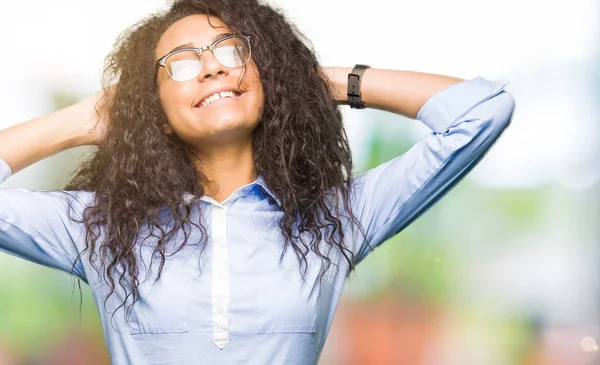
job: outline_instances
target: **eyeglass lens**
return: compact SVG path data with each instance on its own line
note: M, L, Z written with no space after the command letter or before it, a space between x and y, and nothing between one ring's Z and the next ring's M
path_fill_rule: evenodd
M167 58L165 63L167 70L173 79L177 81L185 81L190 80L198 76L202 70L203 62L201 56L197 52L190 50L187 50L175 53ZM214 55L218 62L227 67L238 67L247 63L250 57L250 50L248 42L245 38L239 37L232 37L221 41L214 46Z

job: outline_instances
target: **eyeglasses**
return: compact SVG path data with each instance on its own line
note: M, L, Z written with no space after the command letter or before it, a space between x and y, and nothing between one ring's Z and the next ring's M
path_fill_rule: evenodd
M177 49L167 54L156 62L157 70L160 66L164 67L171 78L176 81L181 82L188 81L198 77L203 67L202 53L206 50L210 50L219 63L226 67L232 68L242 66L250 60L251 56L250 37L234 34L229 34L219 39L209 46L198 48L193 47Z

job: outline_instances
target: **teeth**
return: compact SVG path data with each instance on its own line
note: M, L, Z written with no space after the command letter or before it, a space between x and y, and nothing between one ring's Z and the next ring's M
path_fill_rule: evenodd
M231 91L224 91L222 92L213 94L205 99L204 100L200 105L200 107L203 107L219 99L229 97L233 98L236 97L235 93Z

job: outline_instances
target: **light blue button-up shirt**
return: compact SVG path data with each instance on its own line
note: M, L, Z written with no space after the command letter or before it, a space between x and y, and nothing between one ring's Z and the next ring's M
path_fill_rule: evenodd
M90 285L98 308L108 349L113 364L286 364L316 364L325 342L348 272L348 266L342 254L331 252L332 259L341 269L330 268L321 283L318 278L323 262L311 252L305 282L301 278L296 255L290 248L280 266L283 238L276 225L280 218L279 201L261 178L240 188L220 204L209 197L202 197L191 214L203 214L210 235L205 251L200 252L198 232L194 232L183 250L166 260L160 281L154 282L158 264L149 265L153 248L153 239L140 239L140 297L126 322L123 309L111 314L123 302L124 294L120 289L104 303L109 287L90 265L88 252L75 264L75 259L84 247L84 226L69 219L66 200L61 192L18 189L0 189L0 250L27 260L68 272L75 265L74 274ZM514 109L514 98L504 90L506 82L474 78L454 85L438 93L425 103L416 117L433 131L405 153L357 177L353 189L352 209L362 225L371 246L376 247L402 230L453 187L486 153L510 122ZM370 251L362 235L346 224L345 245L352 250L359 263ZM80 218L85 206L93 202L93 192L74 192L75 216ZM11 175L11 168L0 158L0 185ZM181 241L179 236L172 239L174 244Z

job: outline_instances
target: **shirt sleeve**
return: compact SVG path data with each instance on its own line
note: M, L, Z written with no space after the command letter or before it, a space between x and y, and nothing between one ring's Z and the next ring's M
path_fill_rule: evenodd
M453 187L476 165L490 148L509 124L513 114L515 105L514 98L504 90L507 81L487 81L481 77L461 82L439 92L430 98L419 111L417 118L433 131L405 153L364 173L355 179L353 188L354 194L353 211L364 229L367 240L362 239L354 243L355 264L361 262L369 252L405 228L448 192Z
M67 198L63 191L32 191L24 189L0 189L0 251L22 258L29 261L70 273L87 282L81 259L73 266L79 252L76 242L80 240L82 232L80 226L69 218L67 208ZM10 166L0 158L0 185L6 181L12 174ZM77 199L73 199L73 207L78 215L81 207Z

